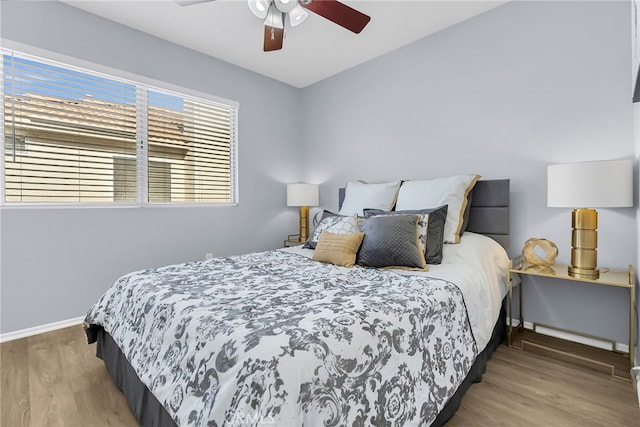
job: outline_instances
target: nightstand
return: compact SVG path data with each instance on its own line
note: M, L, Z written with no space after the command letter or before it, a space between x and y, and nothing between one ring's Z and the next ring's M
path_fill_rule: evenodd
M635 325L635 279L633 266L629 265L628 271L601 269L600 277L596 279L577 278L569 275L567 265L556 264L549 267L534 266L524 261L521 256L512 260L508 275L508 345L513 346L515 333L525 332L522 312L523 304L523 288L525 276L536 276L554 279L566 280L595 285L624 288L629 290L629 348L628 353L619 351L613 341L576 332L545 325L533 325L533 332L536 333L536 327L549 329L611 343L611 351L603 350L599 353L614 353L615 357L604 354L607 361L593 360L578 351L574 352L570 345L561 344L562 349L546 348L555 354L565 358L577 360L584 363L592 362L596 365L603 365L603 369L610 368L612 376L629 379L629 369L634 365ZM520 279L519 302L519 323L514 326L513 321L512 303L514 280ZM520 341L520 348L524 349L524 343L541 348L547 347L547 343L525 341L524 336ZM596 348L591 354L598 353ZM625 363L618 361L622 357ZM616 367L620 369L616 374ZM555 341L549 338L548 342Z
M299 235L288 235L284 242L283 246L285 247L289 247L301 245L305 243L305 240L300 241L302 240L299 239Z

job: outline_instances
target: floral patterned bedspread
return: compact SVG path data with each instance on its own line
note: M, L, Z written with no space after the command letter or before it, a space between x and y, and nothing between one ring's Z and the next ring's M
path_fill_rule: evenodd
M429 425L463 380L478 354L461 293L453 283L423 276L404 276L385 270L339 267L312 261L306 257L283 251L269 251L228 258L220 258L141 271L122 276L90 310L85 319L90 340L100 326L109 332L141 379L179 425L214 426L276 425L280 426Z

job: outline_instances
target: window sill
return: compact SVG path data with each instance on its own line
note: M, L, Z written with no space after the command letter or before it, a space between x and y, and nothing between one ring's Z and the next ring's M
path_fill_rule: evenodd
M131 203L35 203L10 203L0 204L0 210L25 209L114 209L134 209L141 208L145 209L152 208L206 208L233 207L237 207L239 203L151 203L147 204Z

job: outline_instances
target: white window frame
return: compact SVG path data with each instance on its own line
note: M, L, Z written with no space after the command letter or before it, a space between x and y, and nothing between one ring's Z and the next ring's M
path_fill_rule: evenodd
M239 200L238 159L238 113L240 106L239 102L212 95L208 93L186 88L114 68L64 55L5 39L0 39L0 52L4 55L13 51L23 57L37 61L44 61L52 65L67 68L76 68L80 71L126 82L137 86L137 98L144 92L144 98L148 90L153 90L171 94L180 97L197 98L232 109L232 124L230 139L231 193L232 201L228 203L212 202L148 202L147 152L148 142L146 138L146 122L137 127L139 133L136 137L138 147L137 151L138 199L136 203L104 202L5 202L5 172L4 157L5 153L4 134L4 81L0 86L0 118L0 131L4 140L0 147L0 209L51 208L143 208L165 207L179 208L190 207L221 207L238 206ZM0 74L4 76L4 61L0 61ZM144 149L140 149L140 140L144 141ZM137 120L143 119L138 113ZM144 127L145 132L140 131Z

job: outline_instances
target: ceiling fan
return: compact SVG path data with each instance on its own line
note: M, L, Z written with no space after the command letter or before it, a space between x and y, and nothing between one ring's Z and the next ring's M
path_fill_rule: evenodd
M249 9L259 18L264 20L264 51L282 50L284 36L285 22L285 16L289 17L289 25L293 27L303 22L308 16L308 10L329 20L357 34L361 32L370 20L370 17L336 0L248 0ZM215 0L176 0L181 6L185 6Z

